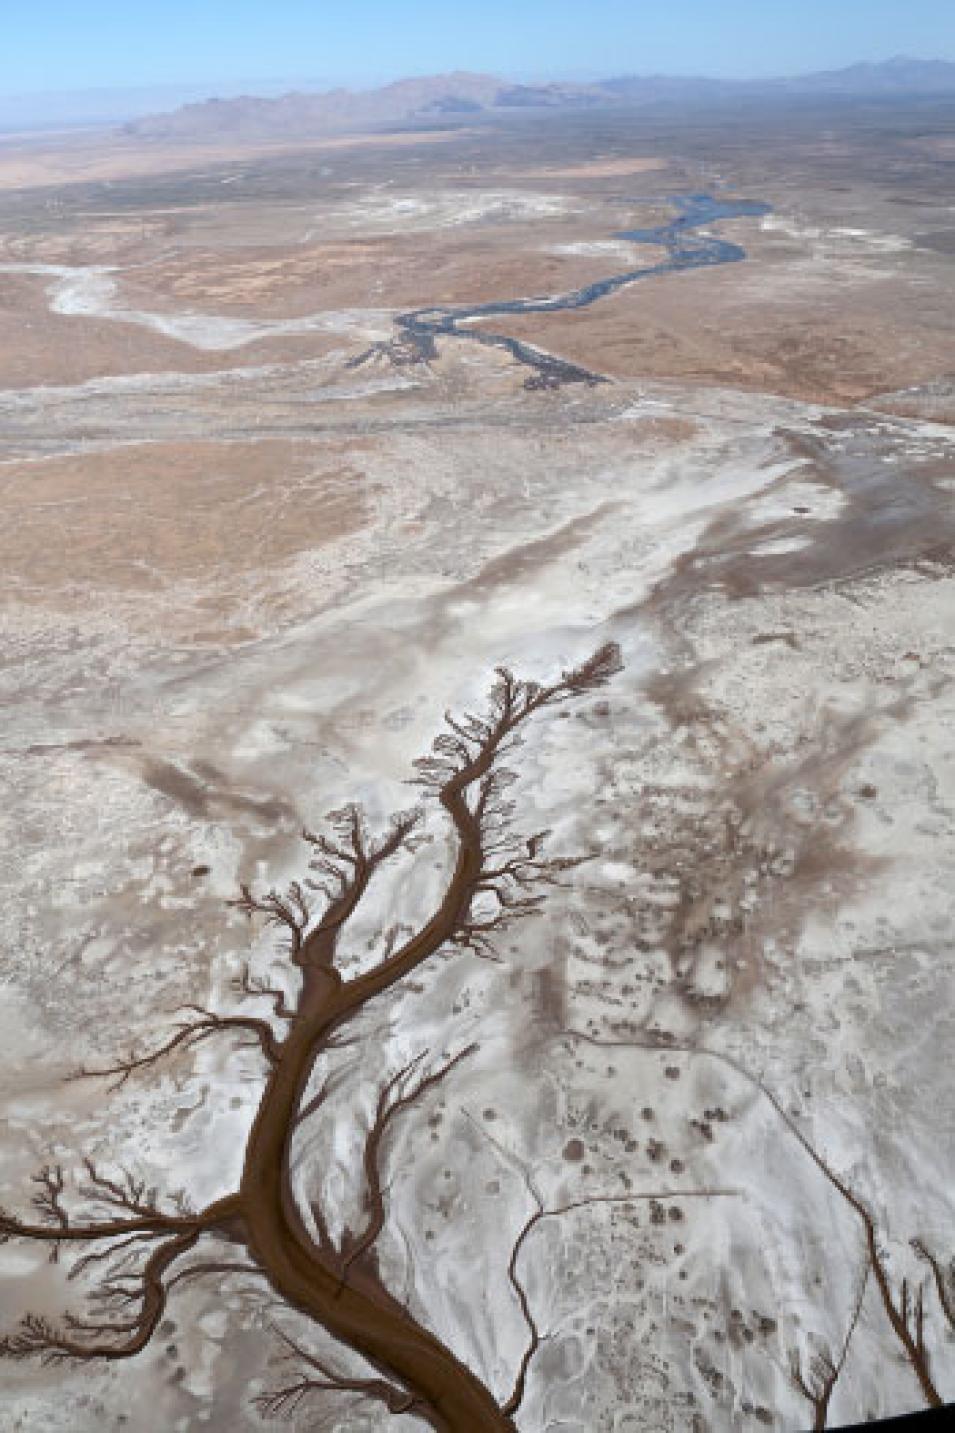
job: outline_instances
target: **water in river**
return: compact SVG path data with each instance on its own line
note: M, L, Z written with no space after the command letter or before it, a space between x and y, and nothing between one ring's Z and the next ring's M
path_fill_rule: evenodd
M772 206L756 201L718 199L706 194L671 197L676 212L671 220L659 226L620 231L613 238L663 248L667 254L661 261L600 280L564 294L494 301L478 305L420 309L399 317L397 326L420 347L430 349L436 335L454 335L508 350L515 359L536 371L528 386L549 386L572 381L600 382L599 375L554 357L516 339L462 326L472 322L504 315L564 311L584 308L617 290L651 276L677 271L740 261L746 258L746 251L738 245L698 230L721 220L765 216Z

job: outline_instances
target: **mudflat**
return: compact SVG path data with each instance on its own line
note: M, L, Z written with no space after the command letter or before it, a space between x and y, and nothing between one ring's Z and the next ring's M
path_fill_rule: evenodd
M9 1426L46 1429L314 1427L692 1429L834 1426L950 1401L955 1097L946 1064L954 971L955 259L954 105L814 101L708 113L562 112L289 144L192 144L91 134L0 143L0 426L4 965L0 1326Z

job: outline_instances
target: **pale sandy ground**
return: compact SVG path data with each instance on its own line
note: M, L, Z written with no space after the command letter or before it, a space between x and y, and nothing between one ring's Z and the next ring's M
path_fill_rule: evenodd
M587 179L628 177L666 168L666 161L656 157L636 157L617 159L599 159L583 164L511 171L514 178L542 178Z
M224 904L242 878L280 881L300 872L299 826L354 798L377 820L415 799L405 781L448 707L476 707L498 662L543 678L614 637L626 666L603 698L538 724L514 758L520 827L551 830L554 851L594 854L540 917L502 940L499 965L455 952L369 1013L364 1044L339 1054L337 1098L297 1138L297 1186L354 1224L358 1143L383 1075L419 1053L480 1049L393 1137L384 1266L391 1286L504 1396L525 1336L506 1272L513 1238L530 1211L527 1177L550 1204L632 1192L634 1205L597 1204L543 1224L522 1253L523 1273L546 1343L532 1369L521 1433L806 1428L812 1412L790 1383L790 1358L844 1338L864 1261L860 1223L798 1141L799 1130L872 1209L894 1284L925 1277L909 1241L921 1237L946 1265L955 1250L951 984L955 823L952 430L941 423L673 379L531 394L504 354L456 344L430 366L345 365L359 351L363 317L330 353L209 371L120 374L0 392L4 513L2 898L4 910L2 1203L25 1210L31 1171L49 1161L127 1161L158 1185L209 1199L232 1183L262 1074L254 1053L214 1044L112 1094L62 1076L153 1036L184 1000L230 1005L249 930ZM273 1325L288 1322L253 1280L184 1285L153 1348L133 1364L94 1370L5 1367L4 1418L19 1433L257 1428L249 1395L275 1385ZM831 1413L833 1425L919 1406L871 1280ZM430 815L431 845L380 887L351 935L350 969L369 959L385 923L420 920L435 902L450 856L441 820ZM76 1291L30 1248L0 1248L3 1326L26 1308L55 1315ZM293 1427L378 1430L381 1413L332 1400L297 1414ZM926 1335L942 1395L955 1398L951 1339L928 1292ZM276 960L269 937L252 947L263 972ZM209 331L185 327L177 341L200 347Z
M548 441L522 423L523 399L489 428L463 416L434 436L414 413L350 452L354 484L374 509L362 540L318 526L300 556L255 544L260 580L246 591L242 645L183 644L176 609L215 610L220 575L186 579L153 543L157 585L115 586L105 605L77 547L8 613L7 834L11 925L5 1183L13 1193L35 1162L77 1147L122 1154L206 1197L234 1174L239 1134L257 1087L255 1057L211 1050L101 1104L96 1090L56 1082L69 1065L126 1042L148 1008L168 1012L181 998L223 998L246 935L221 909L240 874L294 871L297 823L357 795L378 815L408 799L400 784L445 705L477 702L491 666L502 659L541 676L612 634L622 640L628 667L603 704L536 730L520 758L529 824L552 826L556 849L597 852L585 880L504 945L502 967L456 958L380 1009L375 1066L478 1041L481 1051L441 1096L440 1140L422 1116L397 1141L387 1266L424 1316L503 1390L520 1344L521 1326L505 1281L508 1241L528 1209L522 1169L554 1200L632 1189L663 1194L667 1222L651 1223L648 1206L588 1209L542 1229L524 1255L537 1310L554 1337L537 1364L522 1429L729 1426L746 1403L782 1429L804 1427L805 1411L786 1381L788 1351L819 1335L840 1338L862 1256L856 1223L752 1082L708 1054L589 1049L560 1038L563 1028L612 1034L615 1026L729 1054L762 1079L876 1209L896 1274L910 1265L911 1236L951 1248L951 1089L939 1051L948 1039L954 775L949 747L952 586L945 570L888 569L841 581L772 580L772 561L751 597L683 591L680 561L722 517L737 574L772 540L807 539L810 565L852 505L837 472L810 473L778 431L819 434L824 412L731 395L648 388L596 396ZM266 1344L253 1330L273 1317L251 1294L187 1295L171 1316L169 1341L130 1372L82 1375L82 1428L142 1424L143 1389L171 1428L254 1426L245 1398ZM871 1292L834 1408L843 1418L910 1407L915 1394ZM874 439L912 481L953 455L945 430L876 420L874 431L830 440L850 454ZM328 1163L328 1123L302 1137L301 1179L323 1177L343 1220L357 1192L342 1109ZM10 1371L14 1427L54 1428L75 1374ZM366 919L418 918L435 895L444 846L438 821L434 853L400 899L386 888ZM5 1307L37 1306L42 1263L10 1249ZM277 628L276 575L315 612ZM357 1054L347 1107L372 1099L374 1073ZM675 935L673 911L682 890L706 939ZM49 511L51 549L64 553L71 516ZM17 469L41 483L67 471L61 458ZM727 1111L711 1142L692 1126L713 1105ZM692 431L674 441L660 413L692 414ZM467 505L468 530L447 525L451 504ZM378 1427L356 1412L328 1426ZM587 1148L583 1163L562 1154L575 1137Z
M212 165L224 161L261 159L272 154L334 152L363 147L386 148L406 145L437 144L451 137L451 133L434 130L422 134L362 135L341 135L302 141L290 146L288 141L235 143L195 142L167 142L118 137L111 132L84 133L65 140L62 135L24 138L18 135L0 136L0 190L25 190L79 182L110 181L136 176L156 176L194 169L196 165Z

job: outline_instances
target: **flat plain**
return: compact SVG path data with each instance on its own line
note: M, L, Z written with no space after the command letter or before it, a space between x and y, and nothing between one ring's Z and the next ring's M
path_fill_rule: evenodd
M428 924L466 846L449 801L408 783L450 713L482 712L498 667L545 686L612 646L606 680L575 682L521 731L500 818L533 865L540 831L552 862L512 921L475 904L451 937L318 1050L285 1155L289 1187L342 1283L388 1293L484 1384L522 1433L806 1428L883 1417L955 1397L955 1100L951 1078L955 813L955 105L895 102L727 105L708 114L574 113L235 149L102 136L0 144L0 401L3 964L0 1201L12 1219L102 1216L109 1181L144 1208L209 1208L238 1184L268 1069L264 1023L280 1042L297 975L270 931L230 904L246 884L259 911L309 871L302 835L360 805L370 834L422 801L416 830L349 919L340 969L358 982ZM30 1314L54 1331L2 1366L4 1426L30 1433L258 1428L281 1416L298 1429L453 1426L371 1384L381 1374L294 1309L250 1257L187 1251L142 1353L85 1361L81 1347L145 1318L135 1261L105 1290L42 1242L13 1237L0 1250L2 1332ZM620 236L670 225L685 195L768 206L694 231L745 251L731 261L664 267L673 250ZM475 317L475 307L558 296L659 266L591 303ZM254 1023L177 1045L155 1064L187 1006ZM402 316L458 309L457 332L410 331Z

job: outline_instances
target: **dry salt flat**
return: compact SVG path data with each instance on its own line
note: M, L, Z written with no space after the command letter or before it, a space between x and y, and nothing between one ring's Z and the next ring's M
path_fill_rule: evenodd
M449 711L480 711L498 664L544 682L612 640L623 665L606 689L535 719L509 757L516 832L546 835L553 855L588 857L488 953L446 948L363 1013L354 1044L324 1052L306 1094L328 1093L294 1132L289 1173L301 1205L339 1240L363 1218L364 1154L384 1081L412 1062L461 1062L394 1125L381 1153L386 1218L376 1250L385 1284L504 1400L537 1333L517 1423L522 1432L809 1426L813 1369L840 1360L829 1411L832 1424L912 1409L922 1394L878 1289L923 1288L927 1358L940 1397L955 1398L951 1343L928 1255L946 1276L955 1246L950 1072L955 781L952 730L952 430L942 422L680 378L532 391L504 353L442 340L427 362L401 364L387 348L393 310L335 310L292 321L123 306L120 269L20 263L5 270L49 280L45 305L80 326L104 318L216 353L325 326L335 350L194 375L162 370L0 392L0 482L6 498L1 847L5 911L2 1202L23 1210L36 1169L86 1155L204 1204L234 1186L264 1077L257 1049L211 1040L115 1090L68 1074L156 1044L186 1002L233 1011L244 964L292 997L296 979L273 939L227 905L242 881L281 887L303 874L302 827L357 801L374 829L420 799L423 842L372 885L341 951L345 972L356 975L435 910L456 858L444 811L407 782ZM178 1430L262 1427L252 1396L276 1386L277 1332L303 1333L259 1278L240 1269L178 1285L155 1344L138 1362L80 1369L8 1364L4 1397L14 1427L83 1433L155 1422ZM340 211L351 228L574 218L500 190L434 194L369 189ZM73 1292L62 1268L22 1241L0 1247L0 1324L9 1329L26 1309L56 1319ZM780 237L826 248L813 271L823 283L908 259L846 225L793 234ZM381 1428L380 1408L325 1399L293 1412L293 1427ZM314 1350L357 1378L370 1370L308 1329ZM566 241L583 257L617 256L584 237Z

